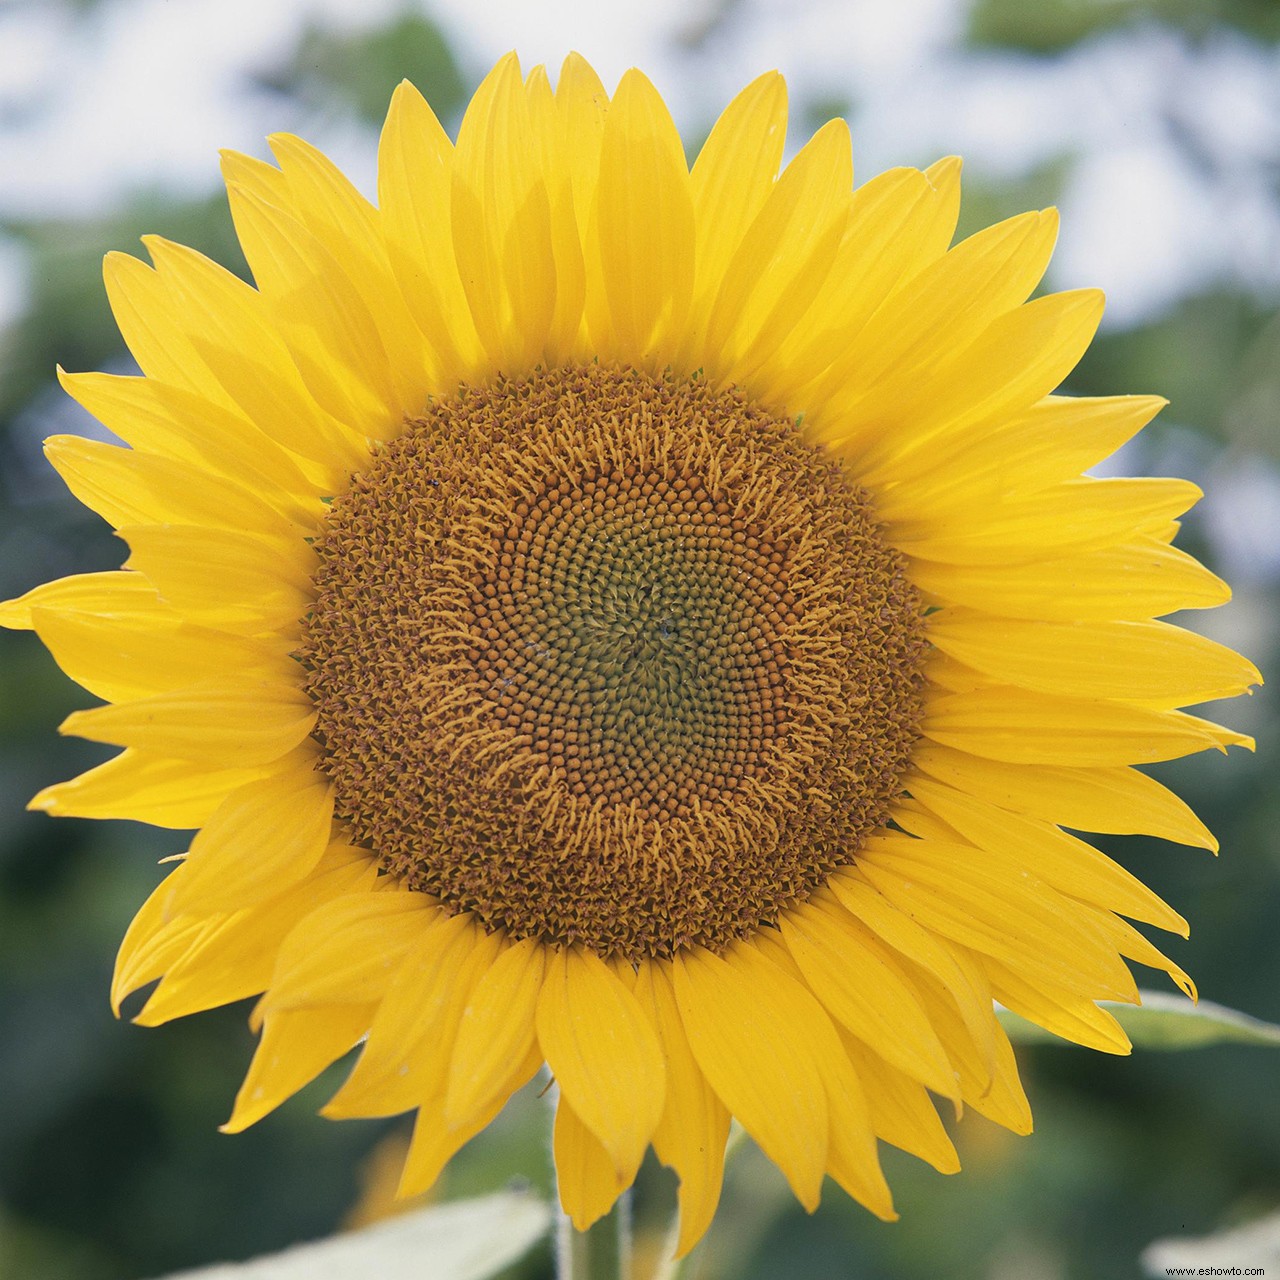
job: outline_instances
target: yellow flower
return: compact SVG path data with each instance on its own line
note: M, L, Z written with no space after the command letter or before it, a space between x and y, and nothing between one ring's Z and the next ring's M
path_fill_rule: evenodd
M1096 290L1028 298L1045 270L1058 226L1053 211L1015 217L950 248L959 202L959 162L887 172L854 190L846 125L833 120L779 173L787 109L779 76L761 76L723 114L692 168L655 88L633 70L610 99L585 61L569 58L556 88L510 56L483 81L452 145L415 89L400 86L382 134L376 207L297 137L270 140L279 167L228 154L227 189L256 290L189 249L148 237L153 266L112 254L106 288L143 377L63 374L65 388L130 447L59 436L48 453L73 492L118 528L131 549L126 569L48 583L2 608L6 625L34 628L69 674L108 704L71 716L64 730L125 751L33 802L48 813L131 818L200 832L128 930L113 998L161 978L138 1019L148 1025L255 994L261 1041L227 1129L244 1129L362 1040L357 1064L325 1112L344 1117L418 1112L400 1190L417 1193L546 1061L560 1088L554 1148L564 1206L580 1227L606 1212L650 1146L679 1174L684 1250L713 1217L730 1115L737 1117L812 1209L826 1173L881 1218L894 1216L877 1138L952 1172L958 1164L929 1092L1025 1133L1031 1118L992 998L1067 1038L1112 1053L1129 1044L1097 999L1136 1000L1128 959L1189 979L1120 916L1186 934L1182 918L1119 866L1061 827L1214 842L1177 797L1131 766L1248 740L1176 708L1240 693L1260 678L1250 662L1155 616L1224 602L1228 588L1170 542L1199 491L1181 480L1084 478L1161 408L1156 397L1066 398L1051 394L1086 349L1103 307Z

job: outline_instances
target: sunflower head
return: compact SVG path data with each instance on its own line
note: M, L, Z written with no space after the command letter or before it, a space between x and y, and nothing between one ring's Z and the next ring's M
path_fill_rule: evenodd
M53 814L134 818L198 833L133 922L119 956L114 1000L159 979L138 1020L150 1024L252 995L261 1042L227 1128L245 1128L362 1041L351 1075L325 1110L334 1116L418 1115L400 1187L418 1192L545 1062L558 1082L555 1149L563 1206L580 1227L606 1213L650 1146L679 1174L684 1251L713 1216L730 1116L737 1117L812 1208L826 1173L880 1217L894 1216L876 1147L884 1139L949 1172L959 1166L931 1093L1028 1132L1030 1117L993 999L1079 1044L1125 1053L1125 1034L1097 1000L1137 1000L1129 960L1190 980L1123 917L1185 934L1184 920L1116 863L1064 828L1214 842L1182 802L1134 766L1249 740L1179 709L1256 684L1251 663L1157 616L1225 601L1226 586L1171 543L1196 489L1180 481L1086 476L1160 409L1156 397L1064 398L1056 389L1088 345L1102 308L1095 290L1030 297L1046 267L1058 225L1052 210L1011 219L954 246L959 164L894 170L854 188L846 126L832 121L781 168L786 95L776 74L754 81L726 109L691 168L662 99L637 71L610 97L586 63L571 56L556 85L510 56L483 81L452 143L411 85L396 90L381 140L376 206L302 140L272 137L275 165L228 155L227 190L254 286L179 245L147 239L153 265L112 254L107 292L142 376L63 375L67 390L125 441L125 448L55 437L48 454L75 494L113 523L131 548L123 570L53 581L0 608L5 625L34 628L69 674L106 701L63 727L123 752L32 802Z
M920 603L860 494L835 463L739 394L594 364L536 372L430 405L333 504L318 549L317 596L299 653L317 711L320 769L334 781L338 814L395 879L499 930L635 962L700 943L716 950L769 924L843 862L845 847L884 822L918 731L924 645Z

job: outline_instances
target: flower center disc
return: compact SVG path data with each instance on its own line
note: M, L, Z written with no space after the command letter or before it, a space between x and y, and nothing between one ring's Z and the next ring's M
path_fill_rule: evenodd
M333 502L319 551L318 596L300 651L317 711L322 768L335 784L337 813L393 876L492 927L634 960L698 943L718 950L761 927L850 859L898 794L921 713L922 610L897 554L883 544L863 493L794 430L736 393L597 365L562 368L471 389L431 405Z

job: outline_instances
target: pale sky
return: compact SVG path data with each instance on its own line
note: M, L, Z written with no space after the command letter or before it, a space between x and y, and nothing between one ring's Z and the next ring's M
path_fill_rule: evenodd
M1280 156L1280 68L1275 55L1232 35L1197 53L1155 28L1102 37L1052 62L1005 54L956 56L967 0L739 0L728 26L693 48L687 39L723 0L625 0L589 5L565 0L437 0L425 8L440 21L467 75L476 79L503 53L515 47L526 66L545 61L553 72L571 48L588 56L610 88L627 67L638 64L655 81L687 136L699 138L735 91L762 70L778 68L787 76L796 122L809 102L851 103L856 172L862 180L887 167L961 153L971 171L1018 177L1066 151L1078 159L1062 201L1062 234L1049 279L1054 288L1101 286L1109 296L1105 325L1123 328L1155 314L1215 277L1242 283L1273 300L1280 291L1280 216L1266 183ZM376 25L406 7L405 0L112 0L75 22L69 5L0 0L0 216L92 215L141 184L196 195L216 190L220 147L264 155L266 133L297 130L325 149L368 192L373 186L374 139L366 129L297 116L297 107L248 83L251 73L283 63L308 22L351 28ZM1258 582L1280 576L1280 475L1272 464L1251 457L1200 510L1229 568ZM25 281L22 257L0 237L0 326L19 313ZM1194 140L1191 150L1173 144L1176 133Z
M1058 286L1100 285L1109 297L1108 324L1131 324L1216 274L1273 286L1280 284L1280 226L1257 159L1280 155L1280 66L1245 41L1227 39L1197 57L1155 30L1096 42L1055 63L1001 55L956 58L952 50L963 20L964 0L744 0L727 29L693 52L678 43L700 20L686 0L633 0L589 6L565 0L438 0L431 8L473 76L514 47L527 65L544 60L553 68L574 47L591 59L609 85L633 63L652 75L685 131L697 136L736 89L760 71L776 66L787 75L794 103L838 99L853 102L856 158L861 176L959 151L973 168L1004 174L1023 173L1066 149L1081 157L1063 201L1063 230L1053 278ZM392 0L114 0L77 24L60 4L0 6L0 212L17 215L93 212L138 183L207 192L217 183L217 150L228 146L262 154L264 134L283 127L306 131L367 186L372 178L372 146L364 133L290 118L282 100L246 87L247 73L281 62L308 19L348 26L376 23L403 7ZM1170 129L1188 123L1213 163L1194 163L1170 143ZM0 315L11 312L19 275L11 256L0 255Z

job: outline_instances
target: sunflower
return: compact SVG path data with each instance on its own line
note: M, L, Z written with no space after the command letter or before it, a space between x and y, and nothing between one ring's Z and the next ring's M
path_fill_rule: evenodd
M1127 960L1191 981L1123 917L1186 935L1183 917L1071 830L1143 833L1214 848L1213 838L1179 799L1134 766L1249 740L1177 708L1241 693L1260 679L1250 662L1156 616L1225 602L1228 588L1171 542L1198 489L1182 480L1085 477L1162 407L1157 397L1068 398L1053 393L1087 348L1103 306L1093 289L1029 298L1046 268L1058 225L1053 210L1011 218L954 246L960 163L888 171L854 190L847 125L827 123L780 172L787 106L780 76L762 75L728 105L692 166L652 83L632 70L610 98L582 58L569 57L557 84L506 56L478 88L453 145L412 85L396 90L381 138L376 206L296 136L270 139L277 165L227 154L229 203L256 288L178 244L145 238L153 265L112 253L104 274L115 316L143 375L62 374L63 387L128 446L55 436L47 454L74 494L114 525L130 549L124 569L51 582L2 607L5 625L34 629L66 672L107 704L71 715L62 730L124 751L32 801L50 814L139 820L199 833L132 922L120 952L113 1001L159 979L137 1020L147 1026L253 995L260 1042L226 1129L242 1131L354 1047L363 1047L325 1114L363 1118L417 1111L400 1191L419 1192L546 1062L559 1087L553 1147L563 1207L579 1228L606 1214L650 1147L679 1175L682 1252L706 1231L719 1197L726 1132L735 1116L812 1210L826 1174L880 1218L895 1216L877 1153L880 1138L949 1173L959 1165L931 1093L1025 1134L1032 1119L993 1000L1082 1045L1123 1054L1127 1037L1097 1000L1137 1000Z

